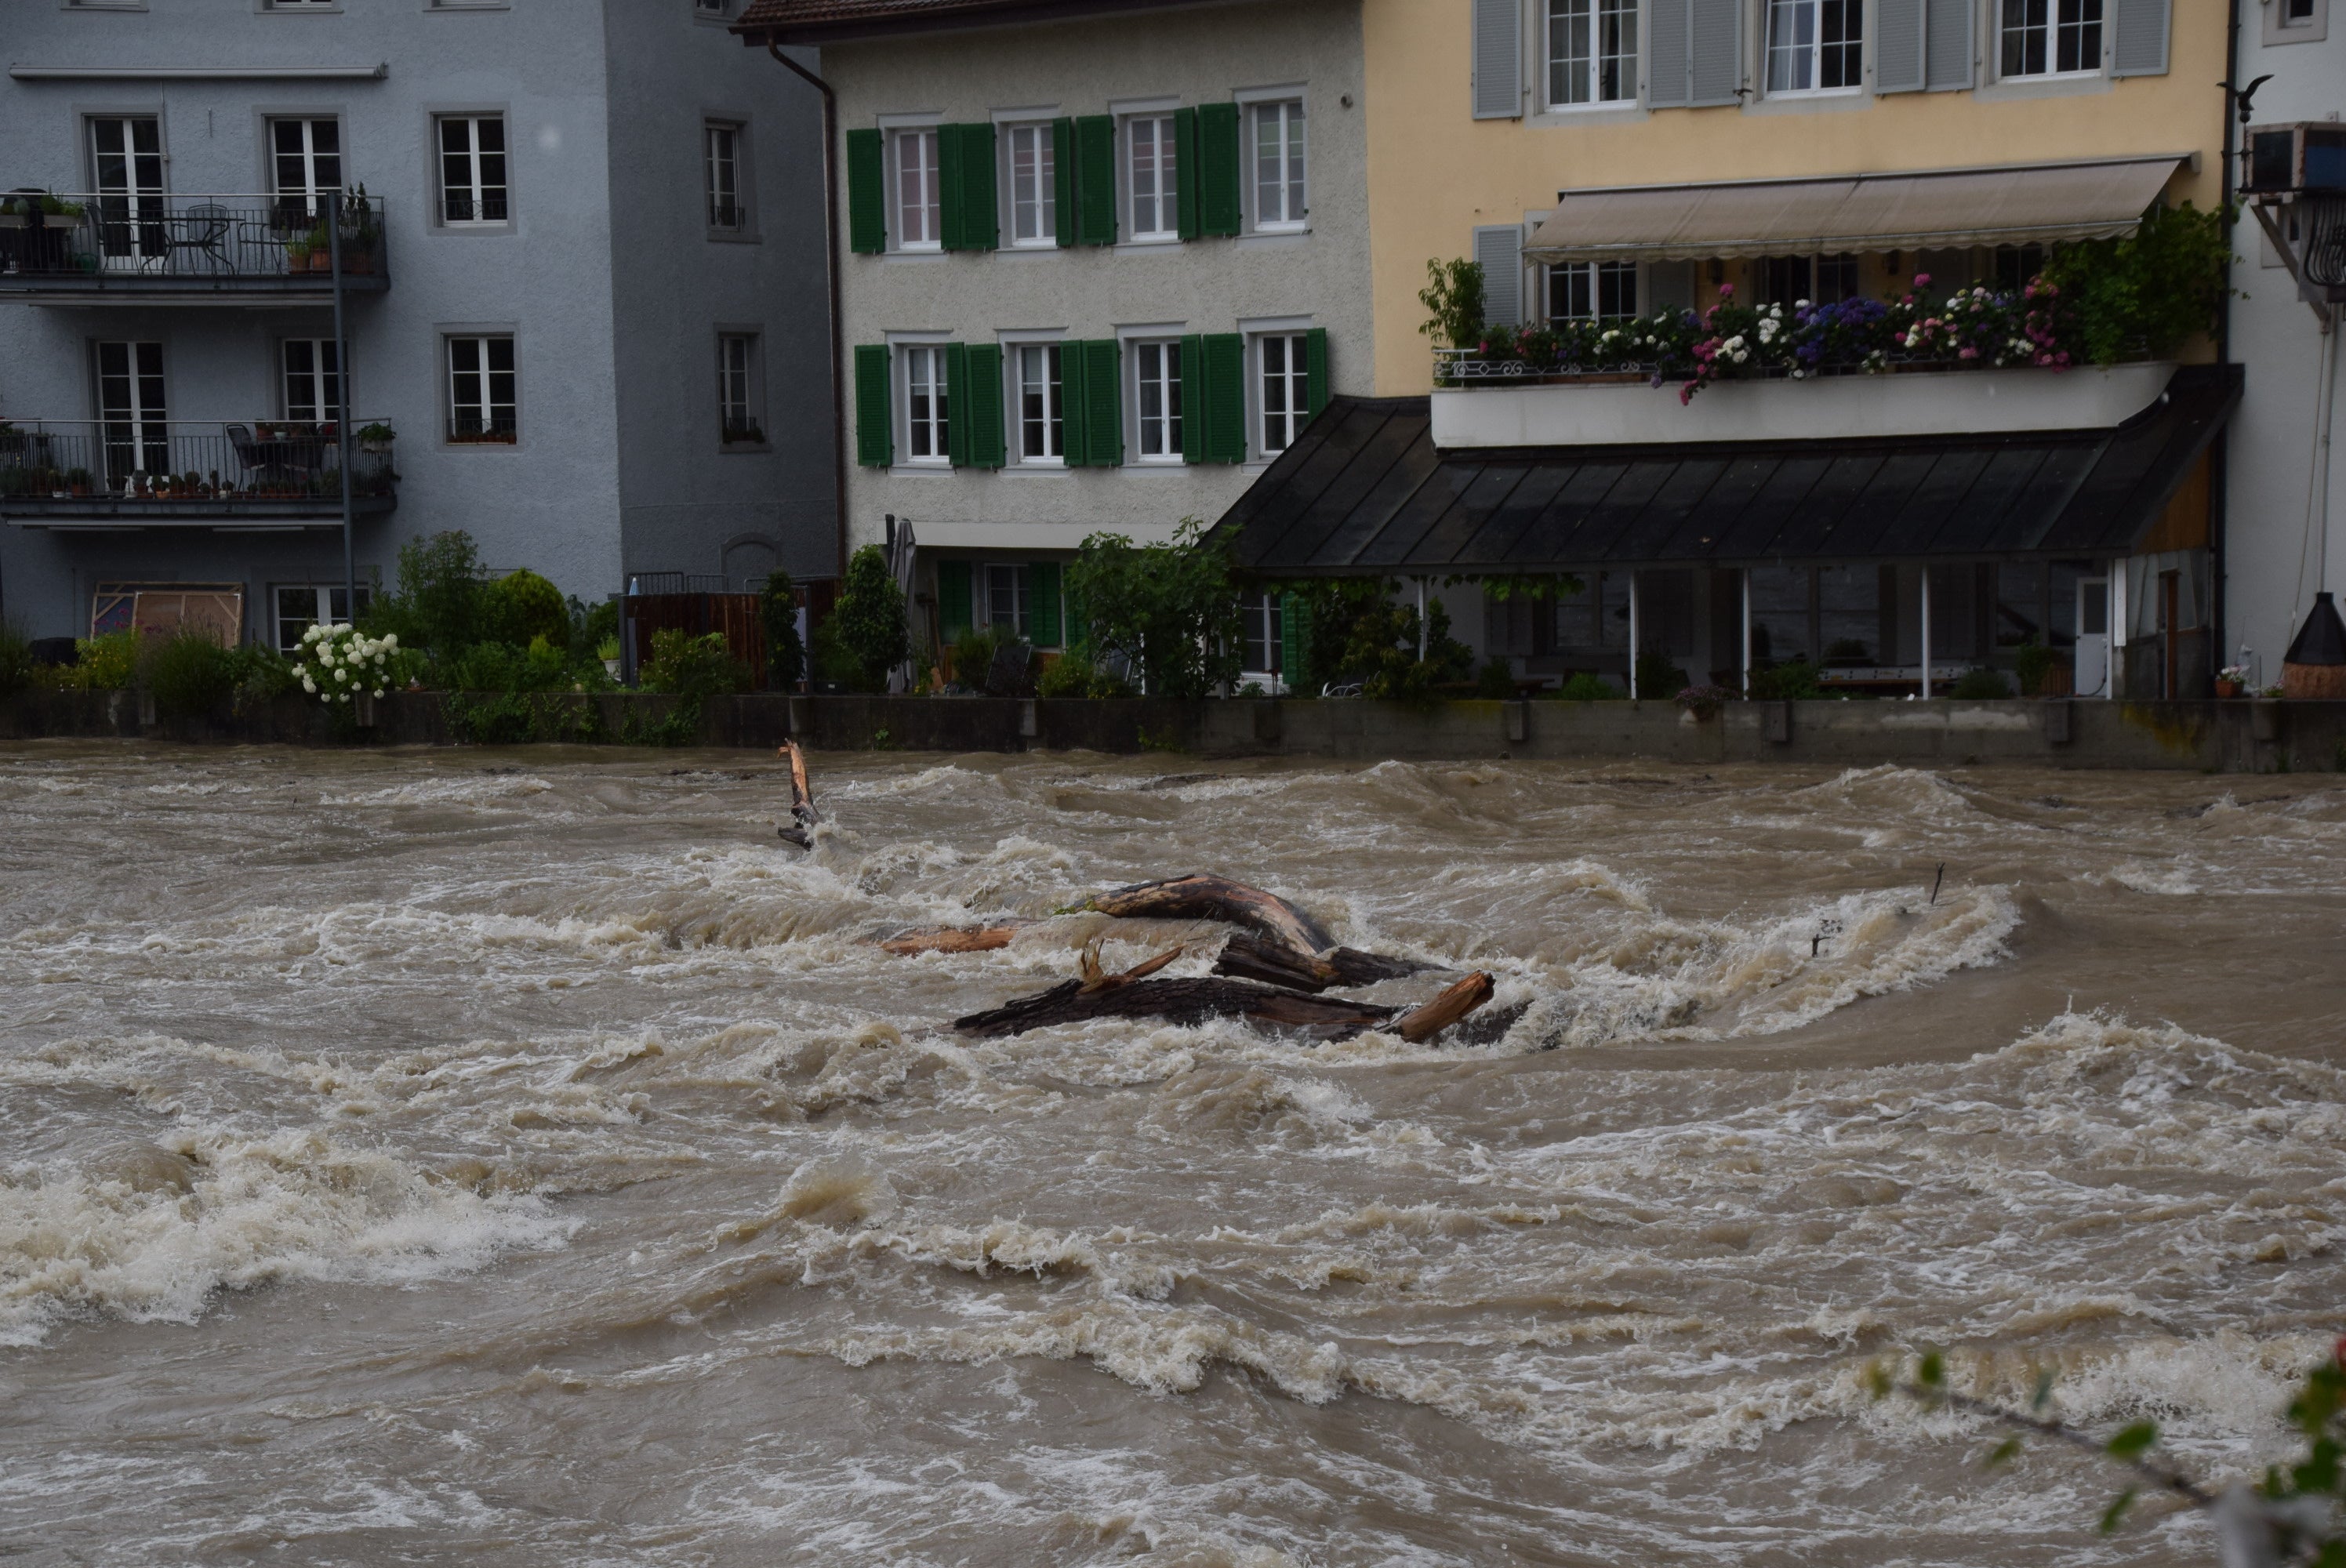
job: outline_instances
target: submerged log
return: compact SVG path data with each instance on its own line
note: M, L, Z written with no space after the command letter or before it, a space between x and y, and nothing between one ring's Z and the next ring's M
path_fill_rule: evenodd
M1402 1015L1395 1025L1396 1032L1412 1044L1423 1043L1468 1015L1491 999L1495 986L1491 975L1478 971L1453 984L1434 998Z
M1008 946L1021 932L1036 921L1021 919L988 926L963 928L933 928L902 932L877 943L883 951L900 957L929 952L965 952L995 951Z
M1289 901L1265 891L1214 875L1195 874L1123 888L1094 896L1086 907L1115 917L1219 921L1252 929L1300 954L1319 954L1335 946L1334 938L1308 913Z
M1309 955L1241 931L1229 938L1217 961L1215 973L1316 993L1333 987L1360 986L1423 972L1435 966L1339 946Z
M789 760L792 796L792 825L778 830L778 837L802 849L811 849L811 830L820 819L814 804L805 757L796 739L785 741L779 753Z

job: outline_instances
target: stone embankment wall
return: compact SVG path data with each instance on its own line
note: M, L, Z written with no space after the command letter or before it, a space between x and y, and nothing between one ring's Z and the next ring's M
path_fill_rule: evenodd
M1808 764L1963 766L2004 763L2083 769L2168 769L2244 772L2346 769L2346 702L1840 701L1732 704L1713 718L1698 719L1668 703L1455 701L1424 710L1363 701L1020 701L1013 699L747 697L711 699L702 707L699 745L770 748L790 735L823 750L1181 752L1214 756L1287 756L1351 759L1645 759L1691 764L1777 761ZM296 696L200 719L160 719L140 693L31 693L0 702L0 740L99 736L230 744L449 744L453 737L440 694L397 694L372 703L362 724L338 733L316 703ZM658 727L672 710L673 698L629 694L552 698L578 730L617 740Z

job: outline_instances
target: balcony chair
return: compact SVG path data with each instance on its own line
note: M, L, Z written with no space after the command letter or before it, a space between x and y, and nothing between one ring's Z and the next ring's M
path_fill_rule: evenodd
M235 267L223 244L233 224L230 210L213 202L193 206L168 227L167 242L169 255L168 270L203 270L217 274L234 272ZM192 268L182 262L183 254L189 262L200 259L209 265Z

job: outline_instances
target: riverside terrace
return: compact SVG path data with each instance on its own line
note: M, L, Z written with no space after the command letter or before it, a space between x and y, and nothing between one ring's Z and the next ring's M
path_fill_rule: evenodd
M381 292L389 288L382 199L355 194L342 198L339 275L323 195L188 194L147 190L57 194L26 189L0 196L0 299L52 304L253 304L284 300L317 302L332 297L338 282L345 293Z

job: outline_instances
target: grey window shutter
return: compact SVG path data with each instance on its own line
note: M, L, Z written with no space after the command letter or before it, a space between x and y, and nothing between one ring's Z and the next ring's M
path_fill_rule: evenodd
M2117 77L2168 74L2171 0L2116 0L2116 35L2112 54L2112 75Z
M1923 90L1927 81L1925 60L1927 0L1877 0L1873 46L1874 91L1882 94Z
M1524 321L1523 298L1522 229L1521 225L1477 227L1474 231L1474 259L1483 268L1486 324L1515 327Z
M1695 0L1651 0L1647 57L1647 101L1649 107L1686 107L1689 102L1690 15Z
M1522 113L1523 87L1522 44L1523 36L1522 0L1472 0L1473 46L1472 103L1474 118L1518 118Z
M1743 78L1742 15L1745 9L1744 0L1691 0L1689 30L1689 104L1695 107L1739 105Z
M1927 0L1927 87L1933 91L1969 89L1974 84L1974 63L1976 39L1974 0Z

